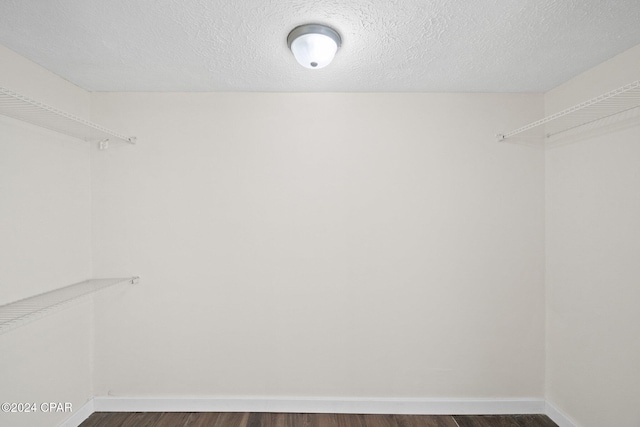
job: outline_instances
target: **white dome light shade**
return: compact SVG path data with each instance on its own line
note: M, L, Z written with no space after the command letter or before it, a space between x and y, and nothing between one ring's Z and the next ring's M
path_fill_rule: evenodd
M295 39L291 45L291 50L299 64L307 68L315 69L319 69L329 65L333 59L337 50L337 45L334 40L327 36L319 34L305 34Z
M296 28L288 35L288 43L291 50L296 59L303 67L311 69L320 69L330 64L334 57L341 42L340 36L332 29L328 27L316 24L308 24Z

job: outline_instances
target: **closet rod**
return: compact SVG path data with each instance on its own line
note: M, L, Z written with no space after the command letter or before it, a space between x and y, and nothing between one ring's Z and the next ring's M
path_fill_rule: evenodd
M83 140L103 140L113 138L135 145L136 137L125 135L56 108L32 99L0 86L0 114L4 115Z
M87 280L20 300L4 305L0 306L0 334L26 324L43 316L58 310L74 302L79 301L109 287L120 284L136 284L139 280L138 276L133 277L119 278L91 279Z
M584 126L631 110L640 107L640 80L631 83L596 97L524 126L512 131L497 135L499 142L512 137L540 127L545 125L544 136L548 138L554 135Z

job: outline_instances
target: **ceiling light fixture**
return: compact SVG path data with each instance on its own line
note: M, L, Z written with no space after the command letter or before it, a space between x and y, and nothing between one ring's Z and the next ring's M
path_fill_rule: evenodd
M336 31L329 27L318 24L306 24L295 28L290 32L287 38L288 45L296 59L303 67L311 69L320 69L330 64L341 44L341 37Z

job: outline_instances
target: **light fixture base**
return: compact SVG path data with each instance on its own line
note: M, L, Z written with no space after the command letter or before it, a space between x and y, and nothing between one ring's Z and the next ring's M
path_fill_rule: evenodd
M291 46L294 40L299 37L308 34L319 34L327 36L331 38L336 44L339 49L341 46L341 38L338 32L327 26L320 24L307 24L296 27L289 34L287 38L288 47L291 49Z

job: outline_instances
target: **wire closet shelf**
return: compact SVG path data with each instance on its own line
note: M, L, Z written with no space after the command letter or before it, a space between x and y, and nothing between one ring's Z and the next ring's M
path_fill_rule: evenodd
M80 302L98 292L115 285L127 283L132 284L138 283L140 277L136 277L95 279L90 279L61 288L23 299L4 305L0 306L0 334L24 325L32 321L59 310L76 302Z
M87 141L95 140L100 141L115 139L135 145L136 137L124 135L69 113L43 103L39 102L0 86L0 114L7 116L67 135Z
M613 118L640 107L640 80L639 80L606 93L524 126L512 131L497 135L499 141L503 141L516 136L539 138L548 138L589 125L607 124L605 119Z

